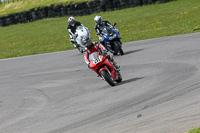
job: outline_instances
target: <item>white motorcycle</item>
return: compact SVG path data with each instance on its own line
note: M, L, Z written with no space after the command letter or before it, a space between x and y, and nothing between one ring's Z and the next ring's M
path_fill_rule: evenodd
M82 40L83 37L87 38L87 37L91 38L89 33L89 29L83 25L79 26L78 26L75 33L75 38L74 36L75 40L75 44L79 51L82 53L85 51L85 47L81 40Z

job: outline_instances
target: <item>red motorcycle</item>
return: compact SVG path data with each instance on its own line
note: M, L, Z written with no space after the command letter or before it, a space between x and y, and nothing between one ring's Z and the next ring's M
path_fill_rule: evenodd
M90 64L90 68L97 73L100 78L101 76L101 79L107 81L107 83L111 85L111 86L115 86L115 84L120 82L122 81L122 77L119 71L117 70L116 69L111 61L105 56L100 55L99 52L95 52L93 53L89 56Z

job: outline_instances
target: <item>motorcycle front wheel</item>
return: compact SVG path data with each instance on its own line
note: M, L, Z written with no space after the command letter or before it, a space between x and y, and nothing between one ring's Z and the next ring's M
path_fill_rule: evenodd
M109 84L112 86L115 86L115 82L109 73L105 70L101 70L101 72L100 72L102 76L107 82Z
M118 50L120 54L123 55L124 55L124 53L121 46L120 42L116 41L114 44L114 48L117 52Z
M116 81L118 83L122 81L122 77L120 72L118 70L117 74L118 72L118 79L114 81Z

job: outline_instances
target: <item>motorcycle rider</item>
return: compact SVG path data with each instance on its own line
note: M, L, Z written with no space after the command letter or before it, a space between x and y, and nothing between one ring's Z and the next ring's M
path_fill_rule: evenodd
M68 22L69 22L68 26L67 30L68 28L70 39L70 43L74 45L74 47L78 47L79 44L77 45L78 42L76 42L76 39L78 35L76 34L76 30L78 26L84 26L88 32L89 34L89 29L82 24L78 21L76 21L74 17L73 18L72 16L68 18Z
M97 52L97 51L102 55L107 57L113 64L118 71L120 70L120 66L117 64L118 63L114 61L113 57L111 57L111 56L107 54L107 50L105 48L101 43L97 42L92 42L90 38L88 37L83 37L82 42L85 46L86 48L86 53L84 55L84 59L86 63L88 66L89 69L90 67L90 62L89 58L90 54L94 53L92 52Z
M97 36L98 35L100 42L101 43L106 47L104 43L100 38L101 38L104 36L101 34L104 27L107 26L111 27L112 28L116 28L107 20L102 20L102 17L97 15L97 16L94 17L94 19L95 23L96 23L94 28L96 32ZM118 31L118 35L119 33L118 29L116 29L116 30ZM120 38L121 40L121 37Z
M96 23L94 28L96 32L97 36L98 34L99 40L101 40L100 37L101 39L102 35L101 33L103 29L103 27L108 26L113 27L113 24L112 26L108 20L102 20L102 17L97 15L97 16L94 17L94 19L95 23ZM100 41L101 44L102 43L105 47L104 42Z
M75 36L76 29L77 27L83 25L78 21L76 21L74 17L73 18L72 16L68 18L68 27L67 28L69 32L70 39L70 43L74 45L74 47L76 47L75 42L76 34Z

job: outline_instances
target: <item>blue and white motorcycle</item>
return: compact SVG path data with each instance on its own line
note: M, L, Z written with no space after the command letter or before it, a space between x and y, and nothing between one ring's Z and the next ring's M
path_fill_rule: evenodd
M103 27L101 34L102 36L99 37L99 40L104 43L104 45L108 51L109 51L115 55L117 55L119 53L122 55L124 55L124 53L122 49L122 42L120 40L121 38L119 36L118 29L117 31L114 27L116 24L115 22L113 25L113 27L107 26L105 27Z

